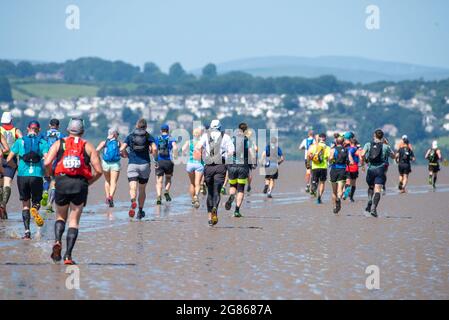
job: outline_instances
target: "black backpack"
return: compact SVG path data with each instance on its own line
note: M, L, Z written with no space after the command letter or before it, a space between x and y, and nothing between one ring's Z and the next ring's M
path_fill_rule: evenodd
M140 152L145 151L148 147L148 138L149 134L145 130L141 129L135 129L132 134L131 145L131 149L136 152Z
M348 159L348 153L347 149L342 146L336 146L335 148L336 154L336 158L334 158L335 162L334 163L336 164L345 165L349 162Z
M407 147L401 147L399 151L399 162L402 163L410 163L411 157L411 150Z
M430 163L437 163L439 159L438 158L437 149L431 149L430 153L429 154L428 159Z
M383 155L383 144L382 142L374 143L376 142L371 142L369 153L367 160L367 162L374 165L378 165L383 163L384 162Z

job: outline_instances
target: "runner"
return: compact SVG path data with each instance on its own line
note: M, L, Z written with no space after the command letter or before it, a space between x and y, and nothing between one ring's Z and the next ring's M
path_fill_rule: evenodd
M0 145L2 153L4 152L9 153L10 149L7 142L5 137L0 132ZM8 219L7 213L5 209L4 210L2 206L0 206L0 220L4 220ZM0 180L3 180L3 167L4 166L0 165ZM0 186L0 203L3 197L3 188L4 187ZM2 159L3 161L3 156Z
M410 144L407 136L403 136L398 148L398 152L396 153L396 157L395 159L398 164L399 176L399 183L398 188L400 191L400 193L405 193L408 180L408 177L411 172L411 161L415 161L415 158L413 150Z
M30 221L32 215L38 227L43 226L44 222L38 211L39 211L42 198L43 188L43 177L45 173L45 169L42 162L48 151L48 146L46 142L40 134L40 125L38 121L32 121L28 124L27 131L27 135L15 141L6 160L7 164L14 168L16 165L13 159L17 156L19 157L18 174L17 184L20 197L22 204L22 216L25 229L25 236L21 239L31 240Z
M432 144L431 148L427 150L425 157L428 161L429 178L428 180L430 186L431 184L434 190L436 187L437 176L439 171L440 171L440 164L439 164L442 160L442 156L441 151L438 147L438 143L435 139L432 143Z
M55 177L55 182L56 190L55 194L56 212L56 221L54 226L55 236L55 241L52 251L51 258L55 263L61 261L62 239L67 220L69 225L66 238L66 250L63 260L65 265L71 265L76 264L72 257L72 252L78 236L79 224L83 209L87 202L88 192L88 188L102 176L102 170L99 155L92 144L82 138L84 131L84 124L82 119L71 119L67 129L69 136L57 141L53 144L44 162L46 167L50 169L56 160Z
M54 202L55 188L55 179L52 174L54 171L56 163L54 163L52 170L45 173L43 189L44 191L42 196L41 205L42 207L46 207L50 202L50 206L47 208L47 212L50 213L54 212L52 207ZM60 123L58 119L51 119L49 125L49 130L47 130L45 137L49 150L53 144L60 139L66 136L62 133L61 133L59 129Z
M186 168L187 173L190 181L189 190L191 197L192 205L196 208L200 208L199 194L201 190L201 182L203 177L204 171L204 164L201 158L201 155L197 156L196 158L200 157L200 161L195 159L194 155L195 151L195 147L198 143L202 134L201 128L194 128L193 131L193 138L185 143L182 148L182 153L187 154L188 152L189 157Z
M349 145L347 148L349 156L349 163L347 166L347 177L346 188L343 197L344 200L349 197L350 201L354 203L354 196L356 189L356 182L358 178L359 174L360 153L361 152L358 141L354 137L349 140Z
M322 196L324 192L325 188L325 183L327 179L327 174L328 162L330 155L330 147L326 145L326 133L321 133L316 143L310 146L308 153L308 157L311 161L312 166L311 179L312 183L311 190L311 195L317 196L317 204L322 204Z
M208 222L210 226L216 225L218 222L218 208L220 201L220 194L225 178L227 170L225 162L227 158L233 155L234 151L234 146L229 135L225 133L221 129L221 125L219 120L212 120L208 131L201 136L200 140L196 146L195 149L202 152L205 165L204 175L208 193L207 200ZM197 158L196 160L201 160Z
M266 146L265 150L262 154L262 161L265 165L265 184L263 192L268 198L272 198L272 192L275 186L275 182L279 176L279 167L285 160L282 150L278 144L278 140L275 136L270 139L270 144Z
M389 157L387 157L385 164L385 175L387 175L389 167ZM382 187L382 195L386 195L386 179ZM391 151L392 150L391 146L387 138L385 136L384 138L384 144L390 147Z
M365 210L370 213L373 217L378 217L377 209L381 196L382 189L386 182L386 164L389 157L394 158L394 154L389 146L384 139L384 132L378 128L374 134L373 141L366 143L361 154L361 162L363 170L365 169L364 164L366 161L368 164L368 168L366 177L366 181L368 185L368 202Z
M121 146L121 143L118 138L119 136L117 129L111 128L108 131L108 136L106 140L100 142L96 149L97 153L103 150L102 155L102 167L105 180L104 188L105 186L106 203L110 208L114 207L114 197L117 187L117 183L119 178L121 167L121 154L120 150Z
M171 185L171 182L174 170L174 165L173 158L177 158L178 151L177 148L176 140L170 136L169 131L169 127L166 123L161 126L161 135L157 137L156 141L156 145L158 153L157 160L155 166L156 180L157 178L156 185L157 199L156 204L161 206L162 202L162 188L164 177L165 175L165 183L164 196L166 201L169 202L172 200L169 193Z
M146 186L149 180L151 169L150 165L151 161L150 156L151 152L156 159L157 151L154 138L146 131L147 127L147 123L145 119L139 119L134 130L125 140L120 149L120 150L129 160L127 172L130 190L131 206L129 211L129 215L132 219L135 215L135 210L139 205L139 209L137 218L142 219L145 215L143 209L146 197Z
M248 128L247 123L240 123L237 134L232 139L234 147L234 151L231 162L228 166L228 172L230 187L230 195L225 204L225 209L230 210L235 198L236 200L235 210L234 213L234 217L242 217L240 210L244 199L245 185L247 184L250 171L250 165L255 162L255 153L249 144L249 140L246 135Z
M255 162L249 165L249 173L247 187L247 193L250 193L252 188L251 187L253 176L253 172L257 167L257 159L258 147L256 142L254 138L254 130L252 129L248 129L245 134L249 141L250 146L255 153L255 158L253 162Z
M310 191L311 168L311 164L310 161L307 156L310 146L314 144L314 134L313 130L309 130L308 133L308 137L304 139L301 143L299 147L300 150L304 150L305 165L306 171L305 177L306 189L306 193L309 193Z
M22 134L20 130L14 127L13 122L12 116L10 112L3 112L1 119L1 123L0 132L4 137L6 139L6 143L2 142L2 153L3 151L2 166L3 170L2 177L0 184L0 215L7 217L7 206L11 193L11 185L15 175L17 167L17 157L12 157L13 165L8 165L7 159L10 149L17 139L22 138Z
M338 214L341 209L341 199L343 195L344 185L346 180L347 174L346 170L347 166L350 161L350 155L347 148L343 146L344 141L344 137L338 137L335 141L335 145L332 149L331 147L329 161L331 163L330 176L330 180L332 187L332 199L334 203L333 213Z

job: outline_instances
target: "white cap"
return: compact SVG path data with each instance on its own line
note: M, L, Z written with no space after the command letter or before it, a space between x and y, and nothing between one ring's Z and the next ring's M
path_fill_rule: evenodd
M2 115L1 119L1 123L4 124L10 124L12 121L12 117L11 112L4 112Z
M437 149L438 148L438 144L437 140L434 140L432 143L432 147L433 149Z
M408 136L407 135L403 135L402 138L402 140L407 140L408 138Z
M210 129L219 129L221 128L221 124L219 120L215 119L217 120L212 120L210 124Z

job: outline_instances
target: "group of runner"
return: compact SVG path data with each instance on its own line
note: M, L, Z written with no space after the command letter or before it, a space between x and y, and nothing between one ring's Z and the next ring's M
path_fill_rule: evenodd
M398 165L399 177L398 189L400 193L405 193L411 168L411 163L416 160L412 146L407 136L403 135L395 151L389 143L382 130L378 129L374 132L372 141L367 143L362 148L353 132L346 132L342 134L336 133L330 146L326 145L327 136L323 133L316 136L311 129L308 133L308 137L304 139L298 148L305 151L305 162L306 172L305 176L306 192L317 198L316 203L321 205L329 168L330 181L332 188L332 195L333 211L336 215L340 212L342 200L348 199L353 202L356 189L356 182L359 175L359 169L366 171L366 182L368 186L368 199L366 211L374 217L378 216L377 209L381 196L385 191L386 184L390 158L395 160ZM428 161L429 183L434 189L436 186L437 176L442 158L441 151L438 147L437 141L433 141L432 146L427 151L425 157Z
M70 119L65 135L59 128L59 120L53 118L44 132L37 120L29 121L25 134L14 126L11 113L5 111L1 118L1 147L3 155L0 170L0 219L8 219L7 206L11 193L11 184L17 170L17 185L22 208L22 216L25 232L23 239L31 239L30 223L32 218L39 227L45 223L39 212L44 207L50 214L56 204L54 231L55 237L51 257L56 263L64 259L64 264L74 264L72 253L78 234L80 217L87 202L89 187L103 175L106 204L114 208L114 198L121 169L122 157L128 160L127 173L130 200L129 217L140 219L145 217L146 188L151 174L151 162L154 162L156 181L156 205L171 201L170 192L175 162L181 155L185 160L192 206L200 209L200 194L207 195L206 204L209 226L218 224L218 211L226 180L229 184L229 195L224 205L226 211L234 207L234 218L242 217L241 209L245 199L245 189L249 193L252 172L260 162L265 178L263 193L270 199L279 175L279 167L285 159L276 136L272 137L262 152L258 149L253 132L246 123L240 123L232 136L224 131L219 120L214 120L206 127L193 127L193 137L179 148L177 139L171 136L169 125L163 124L160 128L160 134L155 137L147 131L146 119L139 119L131 133L122 141L116 129L110 129L106 138L96 148L82 137L85 131L83 119ZM333 211L336 215L341 209L342 200L348 199L353 203L360 166L364 171L367 162L368 201L366 211L377 218L377 209L386 180L386 173L389 158L397 159L399 171L399 190L405 193L412 162L415 158L412 145L404 135L395 153L381 130L375 130L373 140L362 148L352 132L335 135L331 147L326 144L326 134L315 135L311 130L299 147L305 152L306 180L306 191L316 198L317 203L321 204L329 167L332 192ZM429 162L429 183L435 188L442 155L435 140L425 155ZM62 238L67 224L66 251L62 256Z

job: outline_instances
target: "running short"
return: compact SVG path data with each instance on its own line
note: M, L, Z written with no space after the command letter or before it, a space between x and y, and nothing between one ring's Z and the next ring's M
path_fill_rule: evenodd
M308 171L309 170L311 169L311 163L309 159L305 159L305 167Z
M202 173L204 172L204 165L203 165L199 163L187 163L186 170L189 173L195 172Z
M272 173L265 175L265 179L270 180L270 179L277 180L279 177L279 171L278 169L273 173Z
M346 181L347 177L347 175L346 168L331 168L330 173L330 179L331 183L343 182Z
M2 173L1 177L7 177L13 179L14 179L17 169L17 167L15 168L13 168L8 165L7 164L6 160L6 156L3 156L2 160L3 174ZM16 156L15 158L14 156L13 160L17 166L17 159Z
M57 176L55 179L55 203L59 206L65 206L71 204L78 206L87 204L88 190L88 181L83 177Z
M104 172L116 171L120 171L121 167L120 161L116 162L107 162L103 160L102 161L102 168Z
M249 166L247 165L229 165L228 168L228 175L229 183L230 185L241 184L243 185L247 184L249 175Z
M319 182L317 181L325 182L327 179L327 169L313 169L312 172L312 181L314 181Z
M440 171L440 167L438 163L437 165L429 165L428 168L429 172L431 172L435 173Z
M409 163L399 163L398 165L399 175L403 175L407 174L407 175L411 173L412 172L411 168L411 164Z
M384 185L386 182L386 170L385 166L379 166L381 167L374 168L370 168L367 170L366 181L368 185L369 186L380 185Z
M135 164L130 163L128 166L127 171L128 181L138 181L139 184L147 184L151 173L150 163L140 164Z
M173 161L169 160L159 160L158 162L158 166L159 167L155 168L155 172L156 176L173 175L174 169L174 165Z
M23 176L18 176L17 180L17 184L20 198L21 201L27 201L31 199L33 204L38 204L42 200L43 186L43 177Z

